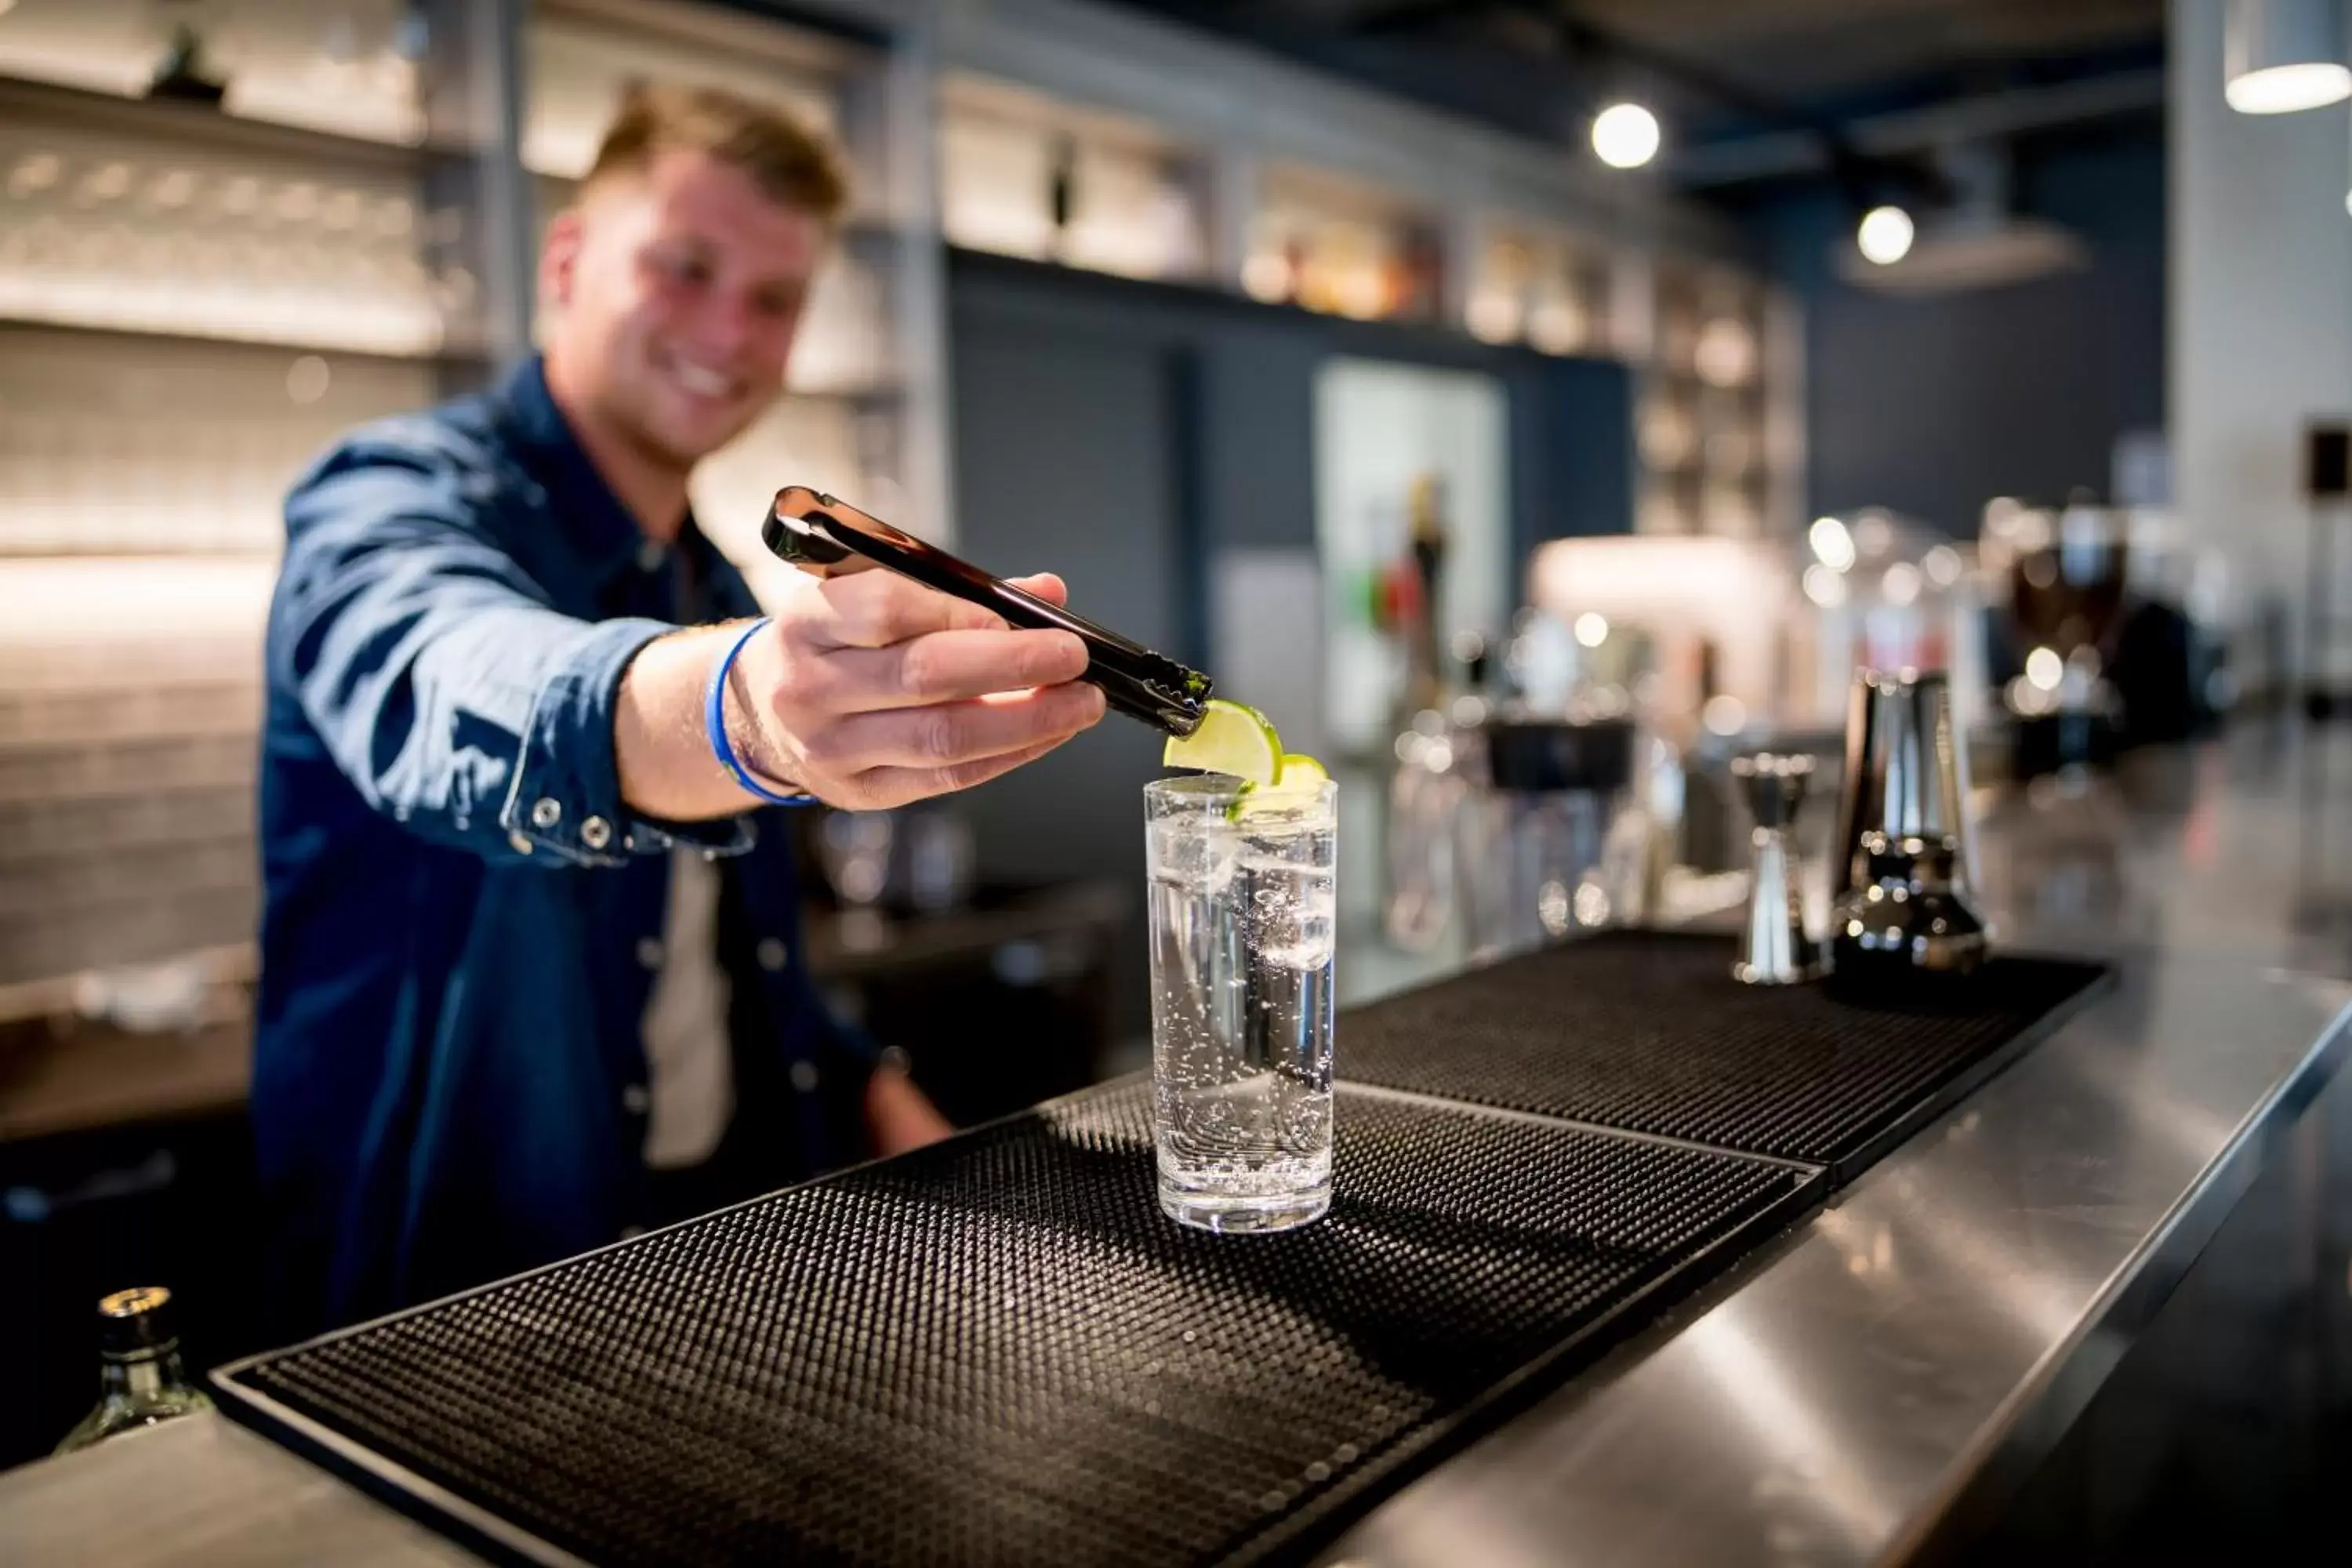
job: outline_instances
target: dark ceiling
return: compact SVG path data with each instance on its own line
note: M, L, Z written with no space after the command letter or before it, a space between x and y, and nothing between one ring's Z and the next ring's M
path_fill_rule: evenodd
M1707 154L1668 161L1667 174L1710 185L1762 178L1852 176L1856 170L1905 162L1902 153L1857 153L1853 138L1874 118L2041 91L2042 129L2065 123L2069 112L2095 119L2154 110L2153 74L2162 59L2165 0L1126 0L1129 5L1256 43L1339 74L1533 136L1580 143L1593 110L1612 97L1633 94L1659 110L1675 154ZM1814 160L1743 158L1748 144L1811 137L1822 154ZM2127 77L2133 90L2101 92L2094 83Z

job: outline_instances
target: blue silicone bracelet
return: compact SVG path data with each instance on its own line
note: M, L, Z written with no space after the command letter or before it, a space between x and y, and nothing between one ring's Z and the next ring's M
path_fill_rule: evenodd
M761 617L745 627L713 665L705 693L705 725L707 740L716 758L741 788L766 803L780 805L805 805L814 803L815 797L803 793L788 795L776 791L753 775L738 756L727 735L723 710L726 684L733 665L751 638L770 626L770 617Z

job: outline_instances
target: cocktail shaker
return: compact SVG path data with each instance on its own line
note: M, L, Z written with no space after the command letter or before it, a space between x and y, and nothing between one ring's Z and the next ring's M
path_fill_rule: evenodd
M1859 671L1851 691L1831 930L1834 973L1841 986L1864 987L1925 976L1964 975L1976 970L1986 952L1990 931L1976 905L1976 860L1968 802L1969 784L1964 738L1955 721L1948 679L1942 673Z

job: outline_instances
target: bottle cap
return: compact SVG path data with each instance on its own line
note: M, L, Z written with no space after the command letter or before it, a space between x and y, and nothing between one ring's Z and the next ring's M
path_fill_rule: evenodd
M100 1300L100 1349L105 1356L117 1359L140 1359L175 1350L177 1342L170 1289L160 1287L142 1287L114 1292Z

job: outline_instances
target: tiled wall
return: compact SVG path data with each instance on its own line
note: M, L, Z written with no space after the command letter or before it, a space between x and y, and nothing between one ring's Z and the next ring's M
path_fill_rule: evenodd
M289 479L345 426L432 398L432 369L420 362L27 327L0 327L0 986L244 941L255 910L251 786L259 693L259 625L281 532L279 504Z
M106 554L275 554L280 541L279 504L289 481L340 432L362 420L433 401L433 368L420 361L0 324L0 573L10 557Z
M250 936L257 908L251 795L259 695L258 630L272 567L267 557L246 560L0 560L0 987L236 942Z

